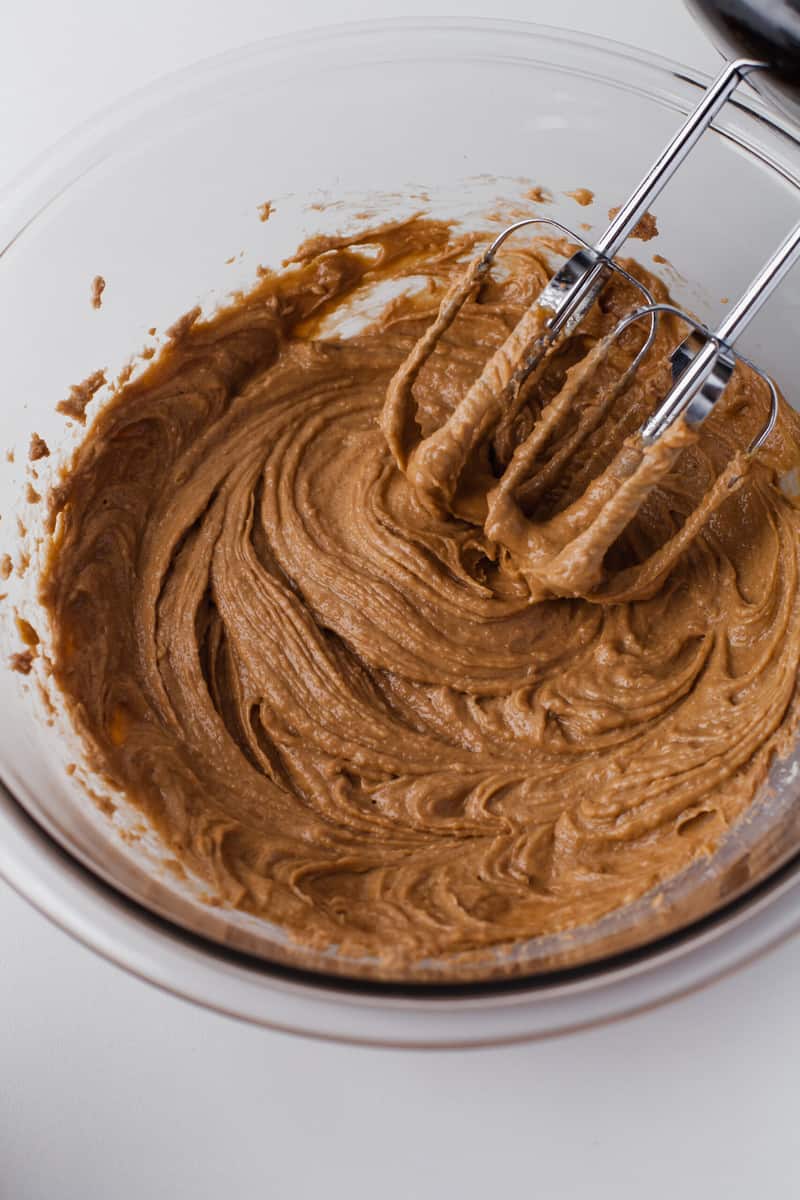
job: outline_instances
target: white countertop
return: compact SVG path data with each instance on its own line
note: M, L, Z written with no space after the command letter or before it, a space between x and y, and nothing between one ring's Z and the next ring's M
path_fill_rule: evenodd
M800 1195L800 1159L796 1153L800 1068L797 1004L800 987L800 940L790 943L753 966L693 997L615 1026L555 1041L508 1049L436 1053L377 1051L322 1044L244 1026L161 994L77 946L0 883L0 1200L207 1200L294 1200L380 1196L381 1200L482 1200L508 1193L545 1200L636 1200L781 1198ZM0 53L0 183L91 111L175 67L264 35L336 20L410 14L398 0L300 0L277 8L265 0L141 0L125 5L109 0L7 0ZM710 70L718 59L676 0L561 0L557 7L539 0L437 0L437 14L490 15L554 22L619 38Z

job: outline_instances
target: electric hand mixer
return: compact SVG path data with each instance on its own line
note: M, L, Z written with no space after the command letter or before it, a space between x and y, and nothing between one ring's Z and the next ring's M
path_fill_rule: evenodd
M620 248L738 85L745 79L800 120L800 0L693 0L694 7L712 24L732 58L593 246L553 219L537 217L512 223L475 259L443 299L435 319L391 381L380 421L390 448L423 504L437 514L449 510L483 525L486 532L515 557L533 597L581 595L603 601L646 595L662 578L711 513L742 479L744 458L759 451L774 428L780 401L772 379L734 349L738 338L800 254L800 223L785 239L714 331L673 305L655 302L649 292L614 259ZM670 356L670 387L647 420L578 499L548 520L537 522L524 514L518 494L537 482L530 477L540 451L565 417L617 338L636 321L649 322L646 340L614 388L615 395L627 386L653 341L656 319L669 312L691 330ZM443 425L423 439L412 391L417 375L465 304L476 297L503 243L519 229L546 226L579 246L555 273ZM761 431L718 478L704 504L654 556L609 582L602 565L607 551L722 397L738 359L756 372L769 392L769 414ZM644 301L593 347L577 372L572 372L558 394L543 407L529 433L514 445L499 479L485 477L482 486L453 505L465 467L479 446L511 426L531 382L540 377L554 353L576 331L615 272L636 287ZM601 405L558 451L561 459L604 417Z

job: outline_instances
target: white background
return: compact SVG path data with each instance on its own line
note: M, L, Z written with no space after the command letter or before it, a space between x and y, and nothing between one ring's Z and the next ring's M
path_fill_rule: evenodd
M0 884L0 1200L206 1200L295 1200L378 1196L382 1200L494 1200L507 1194L540 1200L785 1199L800 1195L798 1144L800 945L797 941L709 991L618 1026L544 1044L492 1051L435 1053L374 1051L320 1044L254 1029L193 1008L128 977L74 944ZM0 45L0 184L91 111L175 67L266 35L335 20L410 14L399 0L299 0L283 5L257 0L5 0ZM713 71L718 60L677 0L459 0L438 0L434 13L528 18L606 34Z

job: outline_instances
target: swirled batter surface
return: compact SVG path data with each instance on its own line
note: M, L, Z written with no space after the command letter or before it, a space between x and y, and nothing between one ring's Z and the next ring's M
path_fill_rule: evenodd
M726 468L765 423L769 396L758 378L739 368L724 403L686 446L613 544L586 594L558 597L532 585L512 537L494 542L469 487L451 505L431 506L396 462L379 422L389 380L431 321L476 244L437 222L418 219L336 242L317 239L243 301L206 322L184 323L161 358L100 411L53 502L58 522L44 593L54 623L56 675L98 764L152 819L176 855L224 901L278 921L301 943L375 955L396 965L580 926L641 895L709 849L752 799L793 716L800 643L799 514L777 486L779 475L798 461L798 422L785 405L768 444L668 567L625 596L612 581L650 558L681 529ZM634 381L612 395L645 334L632 326L598 365L516 491L516 519L549 529L608 464L669 386L666 356L682 332L667 318ZM414 382L415 415L423 438L444 426L486 361L536 296L549 272L543 248L504 251L500 270L464 308ZM618 278L513 417L485 436L462 478L500 480L515 450L636 295ZM408 281L376 322L352 337L330 331L330 319L375 283ZM638 266L627 264L662 299L666 290Z

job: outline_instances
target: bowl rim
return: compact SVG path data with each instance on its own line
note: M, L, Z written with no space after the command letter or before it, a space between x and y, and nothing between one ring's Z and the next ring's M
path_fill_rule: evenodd
M261 38L201 59L161 75L99 109L48 144L0 186L0 230L13 226L12 213L46 180L51 181L63 165L63 159L73 160L81 149L89 148L107 132L106 127L122 123L131 117L141 102L150 104L182 90L193 90L223 69L251 59L348 39L391 33L473 32L536 38L542 42L560 43L602 53L606 58L615 57L661 71L682 82L705 88L713 76L651 51L612 38L538 22L507 18L426 16L370 18L320 24L308 28ZM787 117L765 104L746 80L727 102L729 107L746 109L772 128L797 142L797 134ZM13 241L40 213L36 211L29 215L24 225L11 236ZM0 257L11 244L0 236Z
M724 922L717 912L645 949L594 967L564 971L561 979L507 981L497 984L448 988L402 987L329 978L298 968L278 967L175 926L106 883L55 842L0 783L0 877L54 925L103 958L162 991L218 1013L276 1031L303 1035L319 1040L386 1048L461 1049L537 1041L604 1025L651 1010L706 987L764 956L794 936L800 927L800 855L726 909Z
M323 976L301 968L283 967L222 946L159 916L99 877L61 847L0 780L0 876L56 924L107 959L166 990L210 1008L265 1026L330 1039L379 1045L431 1046L482 1045L533 1039L606 1022L651 1007L711 982L783 941L800 927L800 908L793 894L800 885L800 852L745 896L638 951L629 951L586 967L567 968L550 976L453 985L399 984ZM0 220L0 256L75 177L76 164L137 114L180 92L198 89L221 72L258 60L354 39L366 39L398 33L430 35L433 31L504 35L572 46L600 55L605 63L618 58L702 89L710 76L618 41L524 21L487 18L401 17L338 23L262 39L200 61L163 76L99 111L44 151L0 190L5 214ZM786 119L749 94L731 102L797 144L797 136ZM765 162L783 175L780 165L766 157Z

